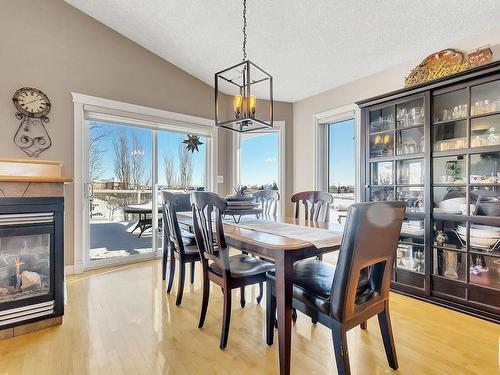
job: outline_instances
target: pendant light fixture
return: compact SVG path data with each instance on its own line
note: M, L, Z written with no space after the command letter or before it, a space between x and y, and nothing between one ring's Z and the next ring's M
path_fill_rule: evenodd
M246 29L247 25L246 11L247 12L246 0L243 0L243 42L242 46L243 56L242 62L215 74L215 126L239 132L244 132L273 127L273 89L272 76L247 59L246 47L247 39Z

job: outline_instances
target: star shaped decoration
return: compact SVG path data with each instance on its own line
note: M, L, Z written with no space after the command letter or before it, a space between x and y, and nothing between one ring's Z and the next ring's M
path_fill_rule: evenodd
M198 146L203 145L203 142L200 141L200 137L196 135L187 135L187 139L182 142L182 143L186 144L186 149L191 152L194 153L194 151L199 151Z

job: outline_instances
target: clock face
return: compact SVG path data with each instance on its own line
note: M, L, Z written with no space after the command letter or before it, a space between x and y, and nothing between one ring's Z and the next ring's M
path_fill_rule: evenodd
M12 99L18 111L22 114L29 117L42 117L46 116L50 112L51 104L47 96L41 91L37 89L25 87L17 90Z

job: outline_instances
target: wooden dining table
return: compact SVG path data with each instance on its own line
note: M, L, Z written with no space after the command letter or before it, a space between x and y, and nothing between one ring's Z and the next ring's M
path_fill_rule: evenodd
M291 339L292 317L293 280L293 264L297 261L336 251L340 249L341 235L338 236L338 242L332 243L326 247L317 248L311 242L253 229L244 228L233 222L224 222L224 231L227 245L248 253L273 261L275 264L276 286L277 320L278 329L279 361L280 374L290 374L291 364ZM279 218L272 217L273 221L329 230L335 232L342 232L343 228L340 224L309 221L285 217ZM194 234L192 214L186 212L178 214L178 221L181 228Z

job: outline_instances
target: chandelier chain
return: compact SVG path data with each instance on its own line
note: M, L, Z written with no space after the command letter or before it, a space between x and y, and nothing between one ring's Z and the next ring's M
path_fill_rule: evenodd
M242 48L243 54L243 61L245 61L247 57L246 48L247 39L247 35L246 31L247 23L246 13L247 9L246 0L243 0L243 30L242 28L243 36L243 44Z

